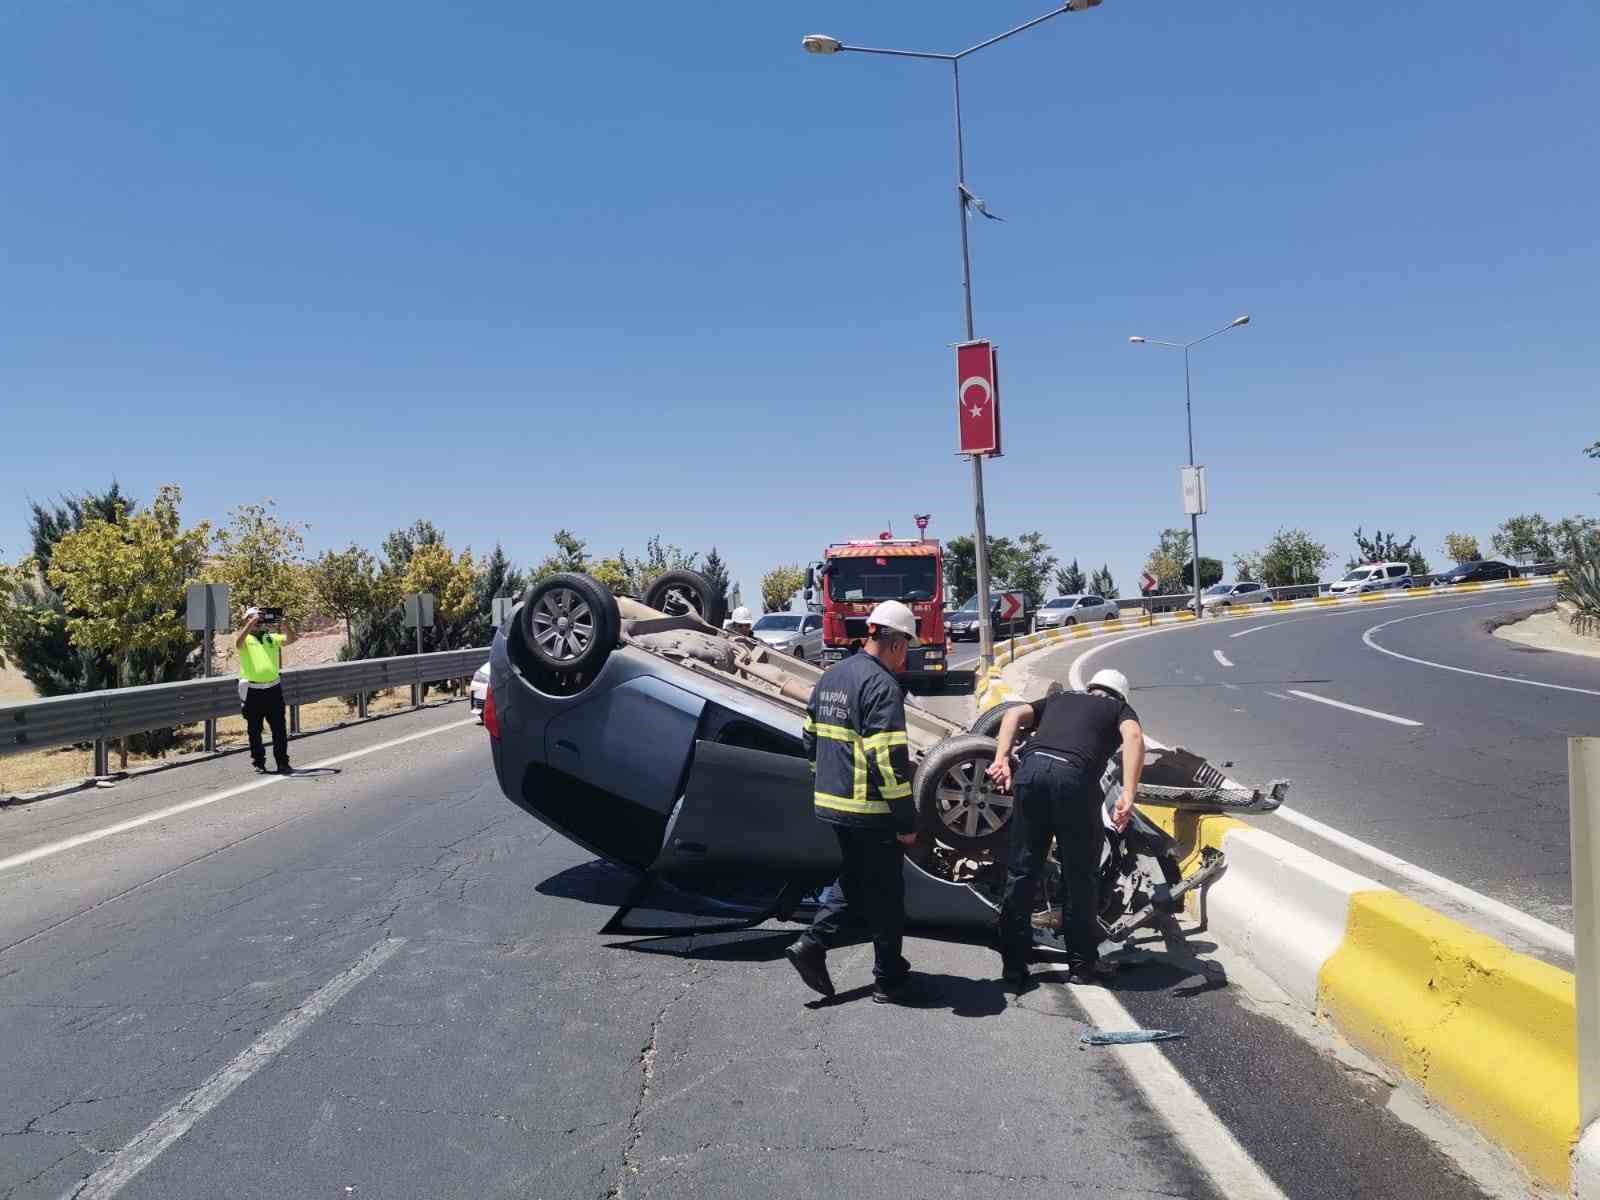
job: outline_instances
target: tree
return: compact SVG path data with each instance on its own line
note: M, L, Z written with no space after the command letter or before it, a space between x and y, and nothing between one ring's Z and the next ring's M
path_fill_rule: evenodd
M1476 537L1470 534L1458 533L1448 533L1445 537L1445 554L1454 562L1458 564L1480 560L1483 556Z
M377 608L381 591L376 561L369 551L351 543L344 551L325 551L313 564L310 571L311 582L316 605L321 610L342 619L346 627L347 647L353 644L352 622L359 616L370 614Z
M1600 440L1586 448L1584 452L1588 457L1595 459L1600 459Z
M1315 582L1332 556L1328 548L1315 540L1304 530L1280 528L1260 553L1254 556L1260 581L1272 588Z
M1555 558L1567 563L1600 556L1600 521L1587 516L1573 515L1554 523L1550 529L1550 539Z
M1362 528L1358 527L1353 536L1357 545L1357 555L1347 562L1347 570L1365 563L1378 562L1408 562L1412 575L1424 575L1429 573L1429 563L1415 546L1416 538L1413 534L1402 544L1395 533L1385 533L1377 528L1371 537L1364 536Z
M1233 563L1236 579L1241 582L1247 582L1256 581L1261 572L1259 556L1254 554L1236 553L1233 557Z
M619 550L617 561L628 581L627 593L641 598L656 578L670 570L695 568L700 557L697 553L685 551L675 545L663 544L659 532L647 541L643 558L631 558L624 552Z
M1185 590L1185 564L1190 556L1190 531L1169 527L1160 532L1156 548L1152 550L1145 563L1145 568L1157 581L1157 593L1169 594Z
M20 569L0 560L0 669L7 666L4 652L10 636L9 632L18 619L21 584Z
M1051 575L1058 561L1038 531L1031 531L1021 535L1016 541L1014 551L1002 564L1001 570L996 573L1001 585L1006 590L1025 592L1033 605L1043 599Z
M1199 563L1200 587L1205 588L1221 581L1223 576L1223 565L1220 560L1206 556L1200 556ZM1193 589L1195 567L1192 559L1182 565L1181 573L1184 589Z
M945 547L945 570L946 582L954 592L959 602L977 593L975 539L966 535L950 538ZM1002 586L1003 568L1015 553L1015 547L1009 538L991 536L987 540L991 588L997 590Z
M418 519L409 528L393 531L385 538L382 548L384 559L393 570L403 574L415 550L421 546L442 544L444 539L439 530L428 519Z
M1491 542L1496 552L1522 562L1552 560L1555 556L1553 538L1554 528L1548 520L1539 514L1520 514L1507 519L1492 536Z
M137 512L138 502L121 491L119 483L114 479L108 489L101 492L85 492L75 496L63 494L55 504L48 506L30 501L30 536L32 543L32 556L41 574L48 572L55 545L68 533L81 530L88 521L95 519L115 523Z
M1117 586L1107 564L1103 564L1098 571L1094 572L1089 582L1089 590L1092 594L1111 599L1117 599L1119 595Z
M1074 559L1069 567L1056 569L1055 580L1059 595L1075 595L1083 593L1088 587L1087 580L1076 559Z
M761 584L763 612L777 612L787 610L795 593L804 585L804 572L798 565L784 564L774 568L762 576Z
M700 570L715 591L723 599L725 608L731 582L726 563L721 558L716 547L714 545L704 557L704 562Z
M473 611L475 596L476 568L469 549L454 556L448 546L442 542L419 545L412 554L402 579L403 593L427 593L434 594L436 618L448 623L459 622Z
M247 607L265 605L281 607L302 620L312 605L312 583L302 563L304 549L303 524L281 520L274 512L275 502L269 499L263 504L245 504L232 510L229 524L216 532L214 555L205 572L208 581L228 584L236 622Z

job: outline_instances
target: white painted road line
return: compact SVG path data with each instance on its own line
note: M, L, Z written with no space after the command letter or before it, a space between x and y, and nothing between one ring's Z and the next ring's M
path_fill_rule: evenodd
M1292 698L1284 693L1268 690L1266 694L1275 698L1286 701Z
M1420 727L1422 723L1417 721L1350 704L1315 694L1295 689L1288 689L1290 695L1399 725L1410 727Z
M0 872L12 869L161 820L282 782L285 776L269 776L120 822L0 859ZM478 724L474 717L408 735L317 762L304 769L311 770L326 768L451 730Z
M63 1195L62 1200L109 1200L206 1115L299 1036L311 1024L397 952L407 941L403 938L385 939L368 948L357 961L310 996L307 1000L179 1102L165 1112L83 1182Z
M1147 1102L1176 1134L1188 1152L1212 1180L1220 1194L1232 1200L1286 1200L1285 1196L1169 1061L1157 1044L1139 1044L1109 1048L1143 1093ZM1097 987L1070 986L1071 997L1097 1027L1130 1031L1141 1028L1113 993Z
M1231 639L1246 636L1257 631L1276 627L1309 618L1292 618L1284 620L1258 625L1227 636Z
M1430 616L1473 608L1498 607L1498 604L1484 604L1417 614L1381 623L1366 630L1361 640L1370 648L1388 656L1427 667L1509 683L1540 687L1553 690L1600 697L1600 690L1589 689L1479 671L1409 656L1381 646L1374 640L1373 635L1379 631L1393 625Z
M1219 648L1212 651L1215 660L1222 666L1228 668L1232 668L1235 664L1227 658Z
M1574 956L1574 938L1571 933L1364 842L1290 808L1281 807L1274 812L1276 816L1391 873L1424 887L1505 924L1536 944L1569 957Z

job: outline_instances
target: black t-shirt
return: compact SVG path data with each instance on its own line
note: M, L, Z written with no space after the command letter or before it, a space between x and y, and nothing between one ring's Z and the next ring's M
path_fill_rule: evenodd
M1062 692L1031 704L1035 731L1027 747L1028 751L1043 751L1078 764L1095 775L1103 772L1110 758L1121 745L1120 723L1129 720L1138 721L1137 713L1126 702L1099 692Z

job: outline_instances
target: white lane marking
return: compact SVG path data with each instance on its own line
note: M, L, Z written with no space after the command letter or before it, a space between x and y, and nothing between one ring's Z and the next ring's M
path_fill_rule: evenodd
M1228 635L1230 639L1242 637L1257 631L1276 627L1312 618L1301 617L1271 622L1259 625Z
M1224 682L1220 685L1226 689L1235 691L1239 690L1239 685Z
M1600 690L1590 689L1480 671L1427 660L1403 654L1377 644L1373 637L1375 633L1392 625L1429 616L1475 608L1496 607L1496 604L1482 604L1418 614L1381 623L1366 630L1362 637L1363 642L1370 648L1388 656L1416 664L1442 670L1510 683L1541 687L1547 689L1600 697Z
M263 778L167 807L147 814L0 859L0 872L8 870L192 810L282 782L285 776L268 776ZM317 762L304 769L313 770L329 767L451 730L477 724L476 719L470 718L414 733Z
M1226 657L1220 649L1214 649L1212 653L1215 660L1222 666L1228 668L1232 668L1235 664Z
M251 1076L268 1063L310 1025L397 952L407 942L405 938L385 939L368 948L358 960L311 995L307 1000L179 1102L166 1111L82 1183L64 1194L62 1200L109 1200Z
M1285 1196L1154 1043L1108 1048L1138 1086L1148 1103L1174 1132L1192 1157L1213 1181L1219 1193L1233 1200L1286 1200ZM1141 1027L1112 993L1097 987L1072 986L1071 997L1097 1027L1115 1029L1137 1029Z
M1421 722L1350 704L1312 693L1295 689L1287 689L1290 695L1341 709L1347 711L1408 727L1421 727Z
M1396 875L1453 899L1464 906L1496 919L1513 928L1532 942L1570 957L1574 955L1574 939L1572 934L1511 906L1475 891L1344 833L1293 809L1281 806L1274 814L1302 829Z
M1288 695L1275 691L1267 690L1266 694L1285 701L1291 699Z

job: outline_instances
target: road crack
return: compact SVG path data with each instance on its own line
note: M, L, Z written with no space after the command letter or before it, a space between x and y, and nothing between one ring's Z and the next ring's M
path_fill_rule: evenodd
M655 1068L661 1029L668 1014L689 995L702 978L698 962L694 962L677 993L662 1005L651 1022L648 1037L641 1049L639 1060L640 1082L634 1106L629 1118L617 1175L604 1194L607 1200L623 1200L625 1184L643 1170L637 1158L637 1148L643 1134L645 1109L649 1106L655 1083Z

